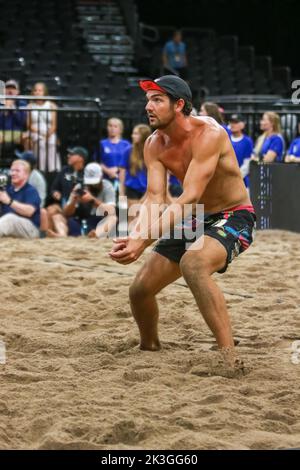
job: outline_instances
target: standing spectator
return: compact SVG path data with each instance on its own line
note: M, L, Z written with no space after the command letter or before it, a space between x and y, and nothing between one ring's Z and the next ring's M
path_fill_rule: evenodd
M26 107L27 104L25 100L8 98L10 96L18 96L20 93L19 85L16 80L10 79L5 84L5 93L8 97L4 102L4 107L9 109L4 111L0 111L0 146L4 145L6 147L6 151L10 152L12 159L14 152L14 148L22 143L22 135L26 128L26 114L25 110L19 110L20 107Z
M263 133L257 140L253 153L252 160L261 161L265 163L282 162L283 158L284 150L285 146L284 139L281 132L280 118L278 114L274 112L266 112L263 116L260 123L260 127Z
M112 116L107 123L107 131L108 137L99 141L99 148L94 155L94 159L100 163L104 174L104 178L109 180L114 186L116 188L118 187L120 162L126 149L130 146L130 141L121 138L124 130L124 126L122 120Z
M230 137L231 132L229 128L225 123L223 115L224 110L217 105L216 103L210 102L204 102L201 106L199 114L201 116L206 116L214 118L226 131Z
M55 236L61 232L64 232L64 227L63 208L67 202L74 186L78 183L83 183L83 178L85 162L88 160L88 151L83 147L68 148L67 165L63 167L60 173L56 177L51 186L50 193L51 201L47 208L49 229L48 234L51 236Z
M80 188L76 185L72 191L68 202L64 207L63 211L65 218L65 231L60 235L65 237L68 233L76 237L82 234L86 234L90 237L96 237L101 238L106 235L116 226L117 218L115 213L116 197L116 193L114 187L108 180L104 180L101 166L97 163L90 163L85 167L84 174L84 189ZM103 225L101 221L104 217L96 214L100 207L103 214L108 214L105 218Z
M30 174L29 178L28 183L35 188L38 192L39 196L41 200L41 208L44 208L47 192L47 184L44 175L36 168L37 160L34 154L30 151L26 151L22 153L17 151L15 154L18 158L25 161L29 164L30 168Z
M33 150L38 157L38 168L42 171L53 172L61 169L60 161L56 146L57 142L57 137L56 133L57 129L57 118L56 105L51 101L43 99L44 96L48 96L48 90L46 84L39 82L34 85L31 94L36 97L41 98L33 101L27 107L30 111L27 118L27 127L28 131L26 137L27 140L26 145L26 150Z
M297 138L293 140L286 155L285 160L286 163L300 163L300 137L297 137Z
M148 125L140 124L134 127L132 134L132 145L127 148L120 163L120 196L126 196L128 199L128 207L136 203L141 200L145 193L147 188L147 171L144 162L144 145L146 140L151 134L151 129Z
M0 191L1 214L0 223L0 237L10 236L20 238L38 238L40 234L39 230L40 224L40 198L36 189L28 183L30 172L30 167L28 163L22 160L15 160L11 166L11 183L7 188Z
M166 74L170 74L177 75L184 79L188 78L187 77L187 65L186 44L182 40L182 32L179 30L175 30L173 34L173 38L166 43L163 49L162 59L163 63L164 71L163 75Z
M248 136L244 134L245 124L244 120L241 116L237 114L230 115L229 123L231 131L231 135L230 137L239 165L246 187L249 187L249 166L253 149L253 143L252 139Z

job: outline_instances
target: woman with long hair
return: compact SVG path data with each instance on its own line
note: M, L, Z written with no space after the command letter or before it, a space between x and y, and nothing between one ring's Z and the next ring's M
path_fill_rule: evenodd
M260 128L263 132L257 139L252 160L259 161L266 163L281 162L283 159L285 144L281 129L280 118L278 114L274 112L269 111L264 113L260 123Z
M144 145L146 140L151 134L151 128L147 125L143 124L139 124L134 127L132 134L132 144L125 152L122 160L120 164L120 185L119 192L120 196L127 196L128 209L134 204L140 202L146 192L147 186L147 173L144 161Z
M56 133L57 129L57 120L56 105L52 101L43 99L44 97L49 95L48 89L45 83L41 82L37 82L32 88L31 95L40 98L30 102L27 107L29 111L27 115L27 128L28 130L25 136L26 140L25 148L33 151L37 158L37 165L40 170L46 172L52 172L60 170L61 166L59 157L56 146L57 144L57 137Z

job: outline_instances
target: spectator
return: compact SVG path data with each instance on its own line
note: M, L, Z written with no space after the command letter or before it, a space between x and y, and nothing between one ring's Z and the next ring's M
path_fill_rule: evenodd
M229 135L230 137L231 132L227 125L225 123L223 115L224 110L217 105L216 103L210 102L204 102L201 106L201 108L199 114L201 116L206 116L214 118L226 131Z
M100 163L104 174L104 178L109 180L114 186L116 188L118 187L119 175L119 166L124 152L130 145L130 141L121 138L124 130L124 126L122 120L118 118L112 117L107 121L107 130L108 138L100 140L98 150L94 155L94 159Z
M283 136L281 134L280 118L278 114L274 112L266 112L263 116L260 123L260 127L263 133L257 140L251 160L260 161L266 163L281 162L283 158L284 150L285 145Z
M187 77L187 63L186 46L182 39L182 33L179 29L173 32L173 38L166 43L163 49L162 59L163 63L164 71L163 75L170 74L177 75L184 79L188 78Z
M147 188L147 171L144 162L144 145L146 140L151 134L151 129L148 125L140 124L135 126L132 133L132 145L125 151L120 163L120 195L128 197L128 207L141 200L145 193Z
M36 189L28 183L30 172L30 166L26 161L20 160L15 160L11 166L11 183L7 188L0 191L1 214L0 223L0 237L8 236L22 238L38 238L40 233L39 231L40 223L40 198Z
M96 237L101 238L105 236L116 226L117 220L115 211L116 199L116 193L112 184L107 180L103 179L103 172L101 166L97 163L90 163L85 167L84 174L84 189L80 188L76 185L72 191L68 202L64 207L63 211L65 218L64 232L60 235L65 236L69 233L74 236L85 234L81 231L84 230L89 237ZM102 214L106 214L106 217L97 215L100 207Z
M57 142L57 138L56 134L57 128L57 118L56 105L51 101L43 99L43 97L48 95L48 90L46 84L39 82L34 85L31 94L36 97L39 97L40 99L32 101L27 107L30 111L27 118L27 128L25 149L29 150L33 150L38 157L38 168L42 171L53 172L61 169L60 161L56 146Z
M73 187L78 183L83 183L83 178L85 162L88 160L88 151L83 147L78 146L73 148L68 149L67 164L56 177L52 184L50 192L51 201L47 208L49 229L48 234L51 236L55 236L60 233L62 228L62 233L65 232L64 227L63 212L62 210L69 198ZM57 215L59 217L53 217Z
M36 169L37 160L34 154L30 151L20 152L16 151L15 155L20 159L25 161L29 163L30 169L30 174L29 178L28 183L35 188L38 192L39 196L41 200L41 208L44 208L47 192L47 184L44 175L40 171Z
M0 145L3 144L6 146L19 146L22 142L22 135L26 128L26 114L25 110L19 110L20 107L26 107L26 101L7 98L4 102L4 107L9 109L4 111L0 111ZM16 80L10 79L5 84L5 94L8 96L17 96L20 94L19 85ZM14 150L13 148L12 151L11 156L13 156Z
M300 137L294 139L291 144L285 158L285 162L288 163L300 163Z
M230 137L239 165L245 184L248 189L249 185L249 166L253 149L253 143L252 139L248 136L244 134L245 124L244 120L239 114L234 114L230 116L229 122L231 133Z

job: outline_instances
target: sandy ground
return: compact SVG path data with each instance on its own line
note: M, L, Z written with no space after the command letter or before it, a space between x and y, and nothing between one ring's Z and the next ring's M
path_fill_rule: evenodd
M238 349L248 368L248 374L238 380L210 374L210 365L216 353L212 349L214 342L196 307L190 291L179 280L159 295L161 310L160 330L164 349L156 353L138 351L138 334L129 310L128 287L141 261L126 267L112 263L106 254L111 243L85 239L23 241L8 239L1 239L1 311L0 336L7 345L7 364L0 367L0 449L264 449L300 447L300 366L291 362L293 341L300 340L300 235L284 232L259 232L254 246L236 261L225 275L215 277L225 292L233 323L235 338L240 341Z

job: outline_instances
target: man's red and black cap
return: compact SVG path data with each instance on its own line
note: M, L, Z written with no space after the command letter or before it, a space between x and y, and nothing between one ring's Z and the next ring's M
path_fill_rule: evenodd
M139 81L139 85L145 92L152 91L158 91L162 93L170 95L177 99L184 99L185 101L192 102L192 93L190 88L188 84L184 80L179 77L175 75L166 75L153 80L147 79Z

